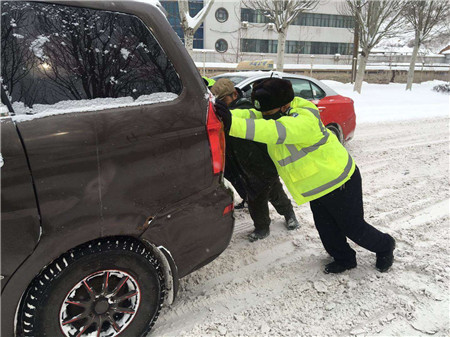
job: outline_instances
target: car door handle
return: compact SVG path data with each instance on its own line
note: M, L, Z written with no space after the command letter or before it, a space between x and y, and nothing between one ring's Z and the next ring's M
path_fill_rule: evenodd
M319 106L318 108L321 113L323 111L327 108L325 107L321 106L323 107Z

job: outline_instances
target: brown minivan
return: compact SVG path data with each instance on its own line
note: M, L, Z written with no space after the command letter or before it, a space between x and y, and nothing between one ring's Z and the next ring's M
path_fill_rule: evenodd
M160 8L147 2L127 1L1 1L1 44L2 107L1 128L1 232L2 336L142 336L148 332L156 320L163 304L170 304L176 294L178 280L216 258L228 245L233 231L232 194L223 184L224 138L222 127L214 112L210 96L194 64Z

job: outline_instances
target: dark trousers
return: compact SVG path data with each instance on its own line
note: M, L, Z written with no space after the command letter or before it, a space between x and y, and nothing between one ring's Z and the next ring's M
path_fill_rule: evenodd
M294 210L293 209L291 202L284 191L279 178L277 177L273 182L269 184L256 196L248 195L248 206L250 215L254 223L255 229L260 230L269 228L271 220L269 214L269 209L268 202L270 201L276 210L281 215L287 215Z
M386 252L391 248L388 235L381 232L366 222L364 218L361 178L359 170L356 166L356 169L350 180L346 182L343 186L320 198L310 202L310 206L312 211L316 227L319 233L322 242L326 250L338 263L345 264L356 262L355 251L348 245L346 237L350 239L362 247L374 252Z
M232 184L236 191L243 200L244 201L248 200L247 199L247 194L243 180L239 173L239 171L236 167L232 161L227 159L224 174L225 179L226 179Z

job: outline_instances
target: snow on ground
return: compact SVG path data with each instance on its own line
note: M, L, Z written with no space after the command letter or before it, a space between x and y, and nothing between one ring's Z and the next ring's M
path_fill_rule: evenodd
M357 252L358 268L336 275L327 275L322 272L323 265L331 261L322 246L308 205L294 206L302 227L291 233L285 229L283 219L272 209L271 235L267 239L253 243L247 241L246 236L252 229L252 223L247 210L235 210L236 223L233 237L227 250L213 262L182 279L178 298L171 307L164 308L150 336L428 336L450 336L449 308L450 304L449 225L449 96L431 92L432 84L415 85L411 93L404 91L404 85L364 85L362 95L352 94L350 85L326 82L336 90L355 99L358 122L355 138L346 145L359 166L363 179L365 214L367 221L396 238L397 242L394 265L388 273L380 273L374 269L375 255L351 243Z
M442 81L434 81L424 82L420 84L413 84L413 90L409 91L405 90L407 84L401 83L377 84L363 83L361 95L353 91L353 86L349 83L344 84L339 82L326 80L322 81L340 94L352 98L355 102L355 111L357 115L357 123L388 121L402 120L420 118L427 118L439 116L449 116L450 96L445 94L433 91L432 88L437 85L446 83Z

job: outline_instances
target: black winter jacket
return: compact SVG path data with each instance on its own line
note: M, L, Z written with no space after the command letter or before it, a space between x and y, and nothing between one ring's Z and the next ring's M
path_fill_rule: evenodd
M275 166L268 153L266 144L256 142L248 140L233 137L226 135L226 165L232 170L241 177L249 196L253 199L274 182L279 177ZM248 99L243 98L239 98L229 105L229 110L238 109L247 109L254 108L252 104Z

